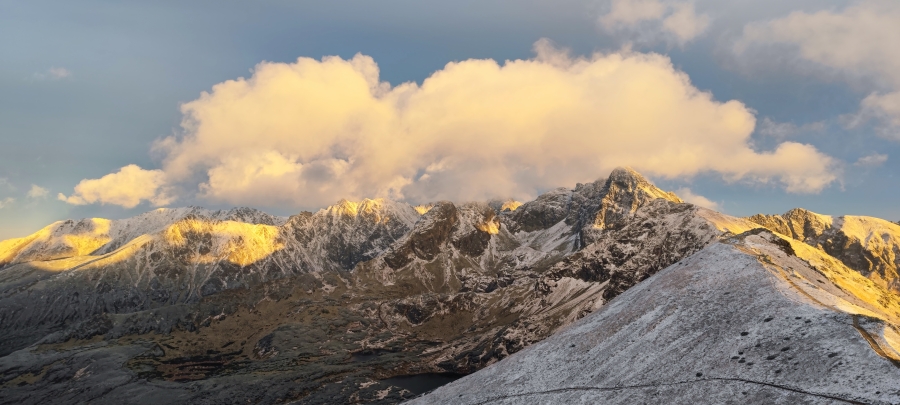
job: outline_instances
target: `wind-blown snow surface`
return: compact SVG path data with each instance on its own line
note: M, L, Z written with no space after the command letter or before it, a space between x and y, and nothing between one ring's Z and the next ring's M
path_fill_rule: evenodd
M900 313L897 298L875 283L809 247L757 230L710 246L664 270L609 302L606 306L547 339L482 370L440 388L410 404L516 404L749 403L900 403L900 374L895 326Z

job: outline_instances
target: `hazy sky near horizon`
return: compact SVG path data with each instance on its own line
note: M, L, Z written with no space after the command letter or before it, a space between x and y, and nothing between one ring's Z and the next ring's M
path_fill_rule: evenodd
M780 213L797 206L832 215L851 214L900 219L900 90L900 1L764 0L428 1L160 1L0 2L0 239L25 236L56 220L86 217L123 218L161 206L254 207L282 215L321 208L342 198L387 197L418 203L441 199L460 201L498 197L531 198L549 189L605 177L614 166L630 165L663 188L729 214Z

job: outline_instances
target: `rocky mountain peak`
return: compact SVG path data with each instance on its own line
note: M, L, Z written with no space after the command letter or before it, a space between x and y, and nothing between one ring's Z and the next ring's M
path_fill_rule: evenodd
M559 188L546 192L533 201L522 204L515 211L496 210L502 207L493 201L492 205L501 217L502 221L513 234L520 231L531 232L546 230L564 221L569 233L575 235L574 245L575 249L586 246L599 237L602 232L622 226L627 219L634 215L637 209L657 199L663 199L675 203L684 203L675 194L661 190L633 169L626 167L619 167L612 171L609 176L590 183L578 183L574 189Z
M393 219L399 220L410 225L417 220L416 210L407 204L393 201L381 198L373 199L366 198L357 202L344 199L320 211L320 215L337 219L337 218L357 220L362 219L367 221L379 223Z
M538 230L546 229L563 220L569 215L572 191L566 188L561 187L556 189L546 192L533 201L523 204L514 211L503 213L511 219L509 226L514 232L519 231L531 232Z
M636 171L628 167L618 167L612 171L606 182L606 187L611 191L615 191L614 195L625 197L629 194L633 195L633 198L644 200L650 200L658 198L662 198L677 203L684 203L681 199L673 193L664 191L660 189Z
M421 218L404 238L398 241L385 256L385 262L394 269L399 268L411 262L414 256L424 260L430 261L440 252L442 248L449 240L455 226L459 221L457 207L452 203L444 201L435 203Z
M791 226L794 234L794 239L804 240L808 237L812 237L817 235L821 235L827 228L831 228L833 223L833 218L830 216L818 214L802 208L796 208L785 213L781 216L786 219Z
M655 199L660 198L677 203L684 203L681 199L671 192L665 192L654 185L641 175L629 167L620 167L613 170L606 182L605 187L606 191L593 222L594 228L603 229L617 226L623 219L633 214L637 209Z
M772 230L795 239L808 242L823 234L826 230L832 227L833 222L833 218L830 216L818 214L808 210L800 208L795 208L781 215L768 215L758 214L748 218L751 221Z
M350 201L346 199L342 199L336 203L326 208L325 210L329 215L337 216L356 217L358 213L358 208L359 204L355 202Z
M633 169L627 166L625 167L618 167L613 170L608 177L608 181L624 184L630 184L649 183L642 175Z

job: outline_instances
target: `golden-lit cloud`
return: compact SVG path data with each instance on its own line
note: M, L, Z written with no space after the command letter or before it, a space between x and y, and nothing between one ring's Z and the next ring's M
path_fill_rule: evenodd
M163 157L161 170L143 170L133 165L98 180L84 180L66 200L73 203L99 202L133 206L143 199L158 204L168 201L172 186L208 202L261 206L319 207L343 198L390 197L418 203L444 199L459 201L499 197L528 199L549 188L594 180L609 173L614 167L627 165L656 178L687 178L702 173L717 173L727 180L779 184L791 192L818 192L836 179L833 159L809 145L786 141L770 151L755 151L749 142L756 121L752 111L739 101L720 102L698 88L664 56L626 51L573 58L544 39L535 44L536 58L516 61L470 60L449 63L419 84L405 83L394 86L379 80L379 67L371 57L359 55L347 60L338 57L302 58L293 63L259 63L250 78L225 81L183 106L183 133L159 140L153 150Z
M61 193L56 197L62 201L76 205L95 204L93 203L118 205L128 208L133 208L145 200L157 206L168 204L172 199L165 192L165 174L160 170L145 170L135 165L129 165L121 168L118 172L106 175L98 179L89 179L83 180L76 186L72 195L68 197Z
M749 60L799 60L830 71L859 86L859 82L868 82L868 87L878 89L863 100L858 113L850 119L851 126L873 118L882 123L881 132L885 137L900 140L900 47L896 46L896 39L900 37L900 2L892 0L865 0L854 2L841 10L829 9L811 13L796 11L784 17L747 25L740 40L735 44L734 51ZM780 48L782 55L775 57L761 58L759 52L770 51Z

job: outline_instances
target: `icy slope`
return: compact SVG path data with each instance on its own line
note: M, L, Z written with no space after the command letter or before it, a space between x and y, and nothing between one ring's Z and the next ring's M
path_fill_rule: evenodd
M668 268L626 292L596 312L551 337L478 372L440 388L410 404L519 404L744 403L827 404L836 403L900 403L900 370L897 366L898 334L895 326L900 306L891 293L815 249L757 230L714 244Z

